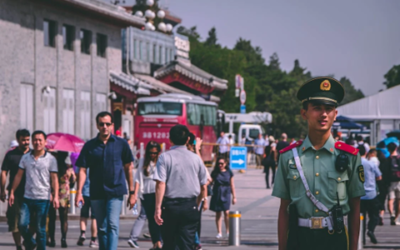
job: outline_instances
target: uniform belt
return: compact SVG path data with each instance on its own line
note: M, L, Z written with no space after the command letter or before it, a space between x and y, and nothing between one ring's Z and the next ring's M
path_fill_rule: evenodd
M164 197L164 201L168 201L166 202L170 201L183 202L192 201L197 199L196 197L186 198L172 198Z
M302 218L298 218L298 224L300 227L304 227L312 229L321 229L326 228L330 225L329 224L328 220L330 220L330 217L313 217L306 219Z

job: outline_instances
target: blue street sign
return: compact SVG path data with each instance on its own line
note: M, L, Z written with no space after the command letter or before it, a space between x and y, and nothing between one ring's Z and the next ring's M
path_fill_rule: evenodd
M244 169L244 171L247 167L247 147L231 147L230 154L230 168L234 170L239 170Z
M241 105L240 108L240 113L242 114L246 114L246 105Z

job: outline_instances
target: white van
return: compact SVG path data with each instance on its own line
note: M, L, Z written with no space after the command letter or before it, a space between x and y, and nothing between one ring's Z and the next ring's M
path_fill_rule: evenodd
M263 128L259 125L243 124L241 125L240 125L238 133L238 141L239 143L241 139L242 140L243 137L252 140L254 140L258 138L259 134L262 134L262 136L265 132Z

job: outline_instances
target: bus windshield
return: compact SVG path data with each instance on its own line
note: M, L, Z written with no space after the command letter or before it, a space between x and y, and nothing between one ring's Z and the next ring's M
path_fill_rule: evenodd
M153 115L157 114L166 115L174 115L181 116L182 114L182 103L168 102L141 102L139 103L138 104L138 115Z
M187 115L188 123L191 125L196 125L215 126L216 124L216 107L214 106L191 103L187 103ZM203 119L203 123L202 125L202 121Z

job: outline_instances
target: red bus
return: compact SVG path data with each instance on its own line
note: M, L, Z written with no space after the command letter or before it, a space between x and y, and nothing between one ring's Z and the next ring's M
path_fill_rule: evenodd
M138 149L141 142L146 146L149 141L153 140L157 142L166 144L166 149L170 149L169 134L170 128L177 124L186 125L190 131L194 135L203 139L203 142L215 143L217 139L216 133L217 117L217 104L213 102L207 101L200 97L196 96L191 96L179 94L164 94L154 97L146 97L138 98L136 108L134 137L135 145ZM212 160L212 146L202 146L202 156L204 161L208 162Z

